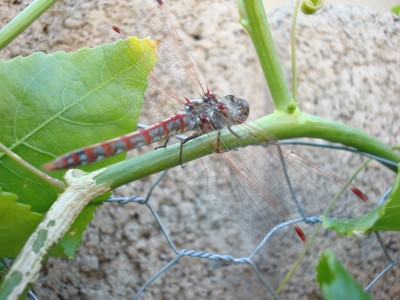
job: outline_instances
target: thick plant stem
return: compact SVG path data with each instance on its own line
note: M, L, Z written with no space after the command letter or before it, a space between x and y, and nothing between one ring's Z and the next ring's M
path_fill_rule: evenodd
M290 91L275 49L273 41L262 0L238 0L238 4L241 17L240 22L247 30L251 38L256 51L274 102L275 108L280 111L288 113L294 112L297 108L297 104Z
M50 6L54 4L57 0L35 0L10 22L0 30L0 50L7 46L14 39L31 24L43 14Z
M297 111L292 114L277 112L262 118L254 122L249 123L248 127L254 128L251 135L244 139L240 140L226 129L221 132L221 138L225 144L234 144L238 147L244 147L249 145L258 144L262 141L267 141L270 136L275 140L294 138L307 137L320 138L326 140L343 144L361 151L376 155L393 161L400 162L400 157L389 147L381 143L377 140L359 130L343 124L304 114ZM179 154L179 144L160 149L115 164L109 167L103 172L94 178L98 184L110 183L113 189L130 182L149 175L180 165ZM204 135L184 144L183 158L183 162L187 162L215 152L215 145L211 142L210 137L215 132L208 135ZM240 129L235 129L236 132L240 132Z
M300 0L296 0L295 6L292 19L291 34L291 49L292 69L292 89L293 97L297 103L298 100L297 97L297 71L296 50L296 31L297 17L300 4Z

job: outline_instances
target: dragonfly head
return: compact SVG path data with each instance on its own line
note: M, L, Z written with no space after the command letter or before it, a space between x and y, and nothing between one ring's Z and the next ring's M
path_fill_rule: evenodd
M230 111L231 118L232 118L234 123L237 124L243 123L247 118L249 114L249 105L247 101L245 99L237 97L233 95L228 95L224 97L221 100L224 104Z

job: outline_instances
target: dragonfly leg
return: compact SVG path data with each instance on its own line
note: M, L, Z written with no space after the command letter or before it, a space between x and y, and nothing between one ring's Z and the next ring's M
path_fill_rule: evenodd
M236 137L241 140L245 139L246 138L252 133L249 132L244 133L246 134L241 135L233 130L232 127L233 126L227 126L228 130Z
M167 147L167 143L169 142L170 137L168 137L165 142L164 145L155 147L155 150L162 148L166 148Z
M218 131L216 143L216 147L215 152L218 153L222 153L227 152L231 150L237 151L239 149L233 148L235 149L229 149L221 150L221 131Z
M193 135L188 137L181 141L180 148L180 164L183 169L184 167L182 161L183 145L187 142L191 140L196 138L202 134L198 134L196 133L194 134Z
M219 130L217 134L216 147L216 153L221 153L221 146L220 148L221 142L221 137L220 139L221 134Z

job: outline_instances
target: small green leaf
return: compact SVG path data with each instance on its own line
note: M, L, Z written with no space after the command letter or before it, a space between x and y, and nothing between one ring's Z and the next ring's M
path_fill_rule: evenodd
M396 5L391 8L391 12L397 16L400 16L400 4L399 4L397 5Z
M345 235L362 235L367 234L372 231L377 231L381 230L390 231L400 231L400 175L399 173L388 198L383 204L366 214L360 217L345 220L343 219L336 219L323 217L323 226L328 229L334 229L338 233Z
M325 299L329 299L336 300L336 299L369 300L374 299L361 288L352 276L340 263L331 252L327 251L322 256L319 263L316 268L317 272L317 280L320 286L323 295Z
M31 234L43 218L43 215L38 213L32 212L29 205L22 204L17 202L18 196L12 193L4 192L0 192L0 257L15 257L19 252Z
M121 41L93 48L85 48L72 53L58 52L52 54L34 53L27 57L18 57L9 61L0 61L0 117L1 123L0 142L12 151L37 168L68 151L115 137L135 130L142 105L144 92L147 87L147 75L155 64L157 43L150 40L139 40L130 37L130 46L142 48L144 56L136 54L127 47L127 41ZM19 196L18 202L0 202L0 216L4 214L6 218L0 218L0 256L14 257L36 227L39 221L58 196L59 190L0 152L0 187ZM83 211L59 245L54 248L52 254L72 257L81 240L82 232L92 217L96 205L90 205ZM126 156L122 154L83 168L88 171L122 160ZM51 172L51 176L62 178L64 172ZM116 82L120 76L130 80ZM107 52L107 62L104 56ZM127 72L130 76L124 77ZM139 58L141 63L137 64Z

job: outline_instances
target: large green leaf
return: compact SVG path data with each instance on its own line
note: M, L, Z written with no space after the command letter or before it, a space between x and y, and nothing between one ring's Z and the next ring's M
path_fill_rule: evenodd
M28 57L19 57L6 62L0 62L0 117L1 123L0 142L27 161L39 168L57 156L70 150L126 133L135 129L146 85L146 73L138 71L134 78L143 80L136 80L129 86L124 86L124 93L129 93L133 105L127 105L126 99L120 97L120 89L114 79L116 73L135 72L127 67L118 71L110 72L104 57L103 51L115 53L116 59L126 60L130 53L122 53L126 42L120 40L119 43L84 49L71 53L58 52L48 55L36 52ZM20 202L31 205L34 212L45 212L53 202L58 191L16 164L0 152L0 186L5 190L18 194ZM92 169L111 162L109 160L87 168ZM64 172L55 172L56 176L61 177ZM112 161L122 160L123 156L119 156ZM147 39L141 44L151 45ZM149 60L149 65L155 62L153 56L153 61ZM148 50L146 53L155 53Z
M58 52L51 54L35 53L27 57L18 57L6 62L0 60L0 117L1 123L0 142L12 151L37 168L68 151L127 133L136 129L138 116L143 103L143 95L147 86L147 75L155 63L156 44L150 40L139 40L130 38L132 45L141 44L145 54L145 64L142 60L139 68L132 66L139 56L130 51L126 41L119 41L115 43L94 48L85 48L72 53ZM61 191L0 152L0 189L19 195L18 204L7 204L1 203L3 211L7 214L21 204L28 204L33 212L44 214L55 200ZM84 210L62 242L64 255L72 256L75 246L79 244L82 232L93 215L94 206ZM24 224L27 214L13 214L13 222L6 223L4 219L0 218L0 227L5 231L12 229L18 231L20 224ZM123 159L125 155L120 155L86 167L85 170L92 170ZM15 249L6 253L13 253L20 248L23 233L15 239ZM116 78L128 72L130 80L117 84ZM60 171L50 173L55 177L61 178L64 172ZM29 227L33 231L37 226L32 223ZM54 253L61 254L60 248L56 248ZM0 235L0 246L4 244ZM110 67L110 61L115 62ZM127 61L131 64L121 63Z
M317 267L317 280L320 286L321 291L325 299L341 299L364 300L372 300L373 298L361 288L352 276L340 263L331 252L328 251L323 254Z
M386 201L380 206L363 216L350 219L339 219L323 217L323 226L328 229L333 229L339 233L345 235L354 235L367 234L372 231L378 231L382 230L389 231L400 231L400 175L399 173L394 184L391 192Z

